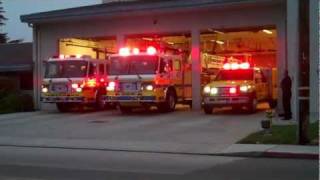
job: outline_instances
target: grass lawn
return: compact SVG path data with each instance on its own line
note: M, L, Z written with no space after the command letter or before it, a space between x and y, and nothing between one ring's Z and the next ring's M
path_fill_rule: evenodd
M256 132L249 135L243 139L238 142L238 143L243 144L297 144L296 135L297 130L297 126L295 125L284 125L286 126L280 125L275 125L271 127L272 134L266 134L262 131ZM308 131L309 140L311 141L315 140L316 138L318 141L319 123L317 122L313 123L310 123ZM310 143L313 144L312 142Z

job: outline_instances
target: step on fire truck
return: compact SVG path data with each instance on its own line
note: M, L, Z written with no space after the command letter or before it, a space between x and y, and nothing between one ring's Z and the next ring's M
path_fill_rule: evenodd
M121 112L126 113L130 112L133 108L142 107L147 109L155 105L161 112L169 112L174 110L177 103L186 103L191 104L191 66L188 66L187 59L180 55L170 55L162 52L158 52L156 48L152 47L148 47L143 53L137 48L121 48L118 54L110 55L109 60L109 66L108 83L106 89L107 93L104 99L105 103L116 103L121 111Z
M75 56L69 56L59 55L61 56L50 58L45 64L45 75L43 80L42 87L41 101L45 103L56 103L57 108L61 112L66 112L75 106L80 107L84 105L92 105L96 107L94 108L102 109L104 106L102 99L102 95L105 94L105 90L106 68L106 60L97 59L93 59L89 56L83 56L79 55Z
M277 91L275 86L271 87L272 84L264 74L262 69L253 67L247 62L240 63L236 62L232 63L225 63L215 79L215 80L205 86L203 90L203 97L204 110L206 114L210 114L213 112L213 108L217 107L230 106L234 108L239 109L245 106L249 112L256 112L257 103L261 101L266 101L270 103L276 101L276 93ZM275 77L276 75L274 72L268 73ZM275 78L272 78L272 81L275 81Z

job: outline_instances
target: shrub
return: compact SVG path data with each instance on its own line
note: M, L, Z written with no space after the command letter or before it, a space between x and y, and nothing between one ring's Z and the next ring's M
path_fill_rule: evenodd
M33 109L33 100L31 96L29 95L20 94L16 92L10 92L2 90L0 90L0 113L8 113L26 111L32 111Z

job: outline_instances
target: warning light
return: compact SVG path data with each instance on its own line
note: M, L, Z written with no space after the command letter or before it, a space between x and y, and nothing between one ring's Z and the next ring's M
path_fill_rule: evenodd
M237 91L235 87L231 87L229 90L230 95L231 94L235 94Z
M62 54L60 54L59 57L60 59L64 59L66 57Z
M97 83L96 80L97 79L88 79L86 83L87 86L90 87L95 87Z
M237 63L232 63L231 65L231 69L234 70L239 69L239 64Z
M156 54L156 49L153 47L151 46L147 48L147 54L152 55Z
M82 55L80 54L76 54L76 58L81 58Z
M112 81L110 82L109 82L107 87L107 91L114 91L115 89L116 83Z
M227 70L231 69L231 65L228 63L227 63L223 65L223 69Z
M136 55L140 53L140 50L137 48L133 48L132 52L135 56Z
M129 56L130 54L130 49L128 48L120 48L119 53L121 56Z
M241 64L240 63L240 68L243 69L249 69L250 65L248 62L246 62Z

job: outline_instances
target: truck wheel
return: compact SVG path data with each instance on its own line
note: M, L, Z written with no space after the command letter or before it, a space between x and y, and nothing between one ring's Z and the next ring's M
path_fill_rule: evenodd
M131 112L132 112L132 111L131 107L128 107L119 105L119 108L122 114L127 114Z
M256 98L252 98L247 106L249 114L250 113L255 113L256 111L256 109L258 102Z
M166 101L165 102L160 104L158 107L158 109L162 112L171 112L175 110L176 102L177 101L176 96L174 92L175 91L169 90L166 97Z
M105 109L106 106L105 105L103 101L103 97L101 92L98 92L96 98L95 109L97 110L101 110Z
M212 114L213 112L213 107L208 105L204 105L204 110L205 114Z
M61 112L66 112L70 111L70 106L67 105L69 104L63 103L56 103L56 105L57 109Z

